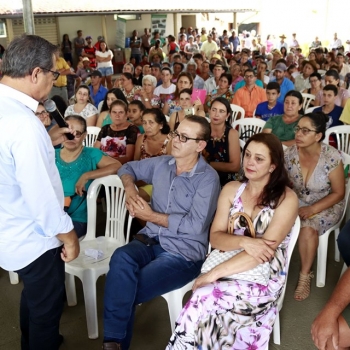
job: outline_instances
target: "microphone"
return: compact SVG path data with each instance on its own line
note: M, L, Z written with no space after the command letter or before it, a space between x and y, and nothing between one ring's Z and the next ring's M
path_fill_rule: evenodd
M44 103L44 107L46 110L54 119L59 126L61 128L65 127L69 127L69 126L66 122L63 117L58 110L54 101L50 99L47 99ZM69 140L73 140L75 137L73 134L69 133L65 133L65 135Z

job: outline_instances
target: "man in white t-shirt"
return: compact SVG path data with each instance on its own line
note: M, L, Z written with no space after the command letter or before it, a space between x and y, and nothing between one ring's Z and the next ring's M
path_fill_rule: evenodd
M342 46L342 41L337 37L337 33L334 33L334 40L332 44L330 45L330 49L337 49Z
M176 89L176 85L172 83L171 82L172 76L172 72L170 68L169 67L165 67L161 69L162 84L157 87L154 91L155 95L159 96L163 104L168 98L169 100L170 95L174 93Z
M218 48L217 44L212 39L212 34L208 34L207 39L207 40L203 42L201 49L201 54L204 55L209 60L213 54L217 52Z

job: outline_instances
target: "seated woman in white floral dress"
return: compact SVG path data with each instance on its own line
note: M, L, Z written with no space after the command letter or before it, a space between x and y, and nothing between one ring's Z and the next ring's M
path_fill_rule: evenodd
M285 268L287 259L287 250L290 239L290 232L297 217L298 201L294 192L288 186L288 176L284 166L284 158L282 146L277 137L271 134L260 133L253 136L248 140L243 151L243 168L245 176L243 182L232 181L225 186L220 194L217 211L211 228L210 241L214 248L227 251L243 248L242 252L196 279L193 286L194 293L182 311L177 321L175 330L167 346L167 350L198 349L266 349L276 316L276 302L280 295L286 278ZM266 261L270 261L270 276L267 286L239 279L225 279L225 276L249 270ZM248 231L240 216L234 223L234 235L227 235L230 214L243 211L251 217L258 238L248 237Z

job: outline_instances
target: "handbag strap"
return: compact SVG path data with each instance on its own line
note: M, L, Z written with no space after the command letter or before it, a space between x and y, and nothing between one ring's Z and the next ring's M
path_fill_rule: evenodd
M255 238L256 234L255 229L253 223L251 219L246 213L242 212L236 212L229 216L228 232L229 234L233 234L234 232L234 222L239 216L243 216L245 218L251 234L252 238Z

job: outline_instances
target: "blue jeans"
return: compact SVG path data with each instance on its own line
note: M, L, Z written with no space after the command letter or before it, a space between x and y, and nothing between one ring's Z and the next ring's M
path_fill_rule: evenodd
M342 257L344 261L349 268L350 264L350 219L345 225L340 232L337 240L338 248Z
M107 275L106 282L104 300L104 333L105 341L114 341L122 343L122 349L128 349L131 341L134 318L135 306L163 294L181 287L197 277L200 272L203 261L194 262L185 260L182 256L169 253L164 250L160 244L149 246L135 240L116 250L113 255L110 262L110 269Z
M59 333L59 323L63 310L65 286L64 288L65 272L65 266L60 254L63 247L59 247L47 251L27 266L17 271L23 282L23 288L20 305L21 347L22 350L57 350L60 344Z
M131 54L130 58L135 58L136 62L136 64L139 64L140 63L142 59L142 55L140 54Z

